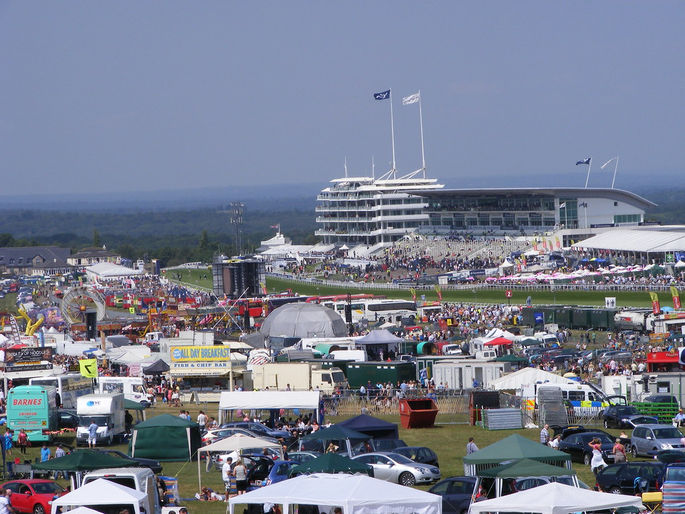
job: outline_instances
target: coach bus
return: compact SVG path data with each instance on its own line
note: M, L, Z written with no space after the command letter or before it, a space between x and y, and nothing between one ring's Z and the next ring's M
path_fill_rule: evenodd
M76 409L77 405L77 398L86 394L92 394L94 390L92 379L84 377L79 373L68 374L36 378L29 379L29 385L54 386L58 395L58 403L62 408L69 409Z

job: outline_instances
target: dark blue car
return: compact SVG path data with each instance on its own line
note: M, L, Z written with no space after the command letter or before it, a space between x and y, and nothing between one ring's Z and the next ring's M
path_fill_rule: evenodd
M475 486L476 481L476 477L455 476L447 478L440 481L430 488L428 492L441 496L442 500L442 510L443 514L462 514L468 512Z

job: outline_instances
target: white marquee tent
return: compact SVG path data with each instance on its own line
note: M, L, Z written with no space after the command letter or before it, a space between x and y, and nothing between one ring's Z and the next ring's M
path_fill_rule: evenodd
M570 384L577 383L560 375L535 368L523 368L523 369L512 372L490 381L489 388L497 390L511 390L520 391L527 386L529 387L534 384Z
M135 514L140 514L140 506L146 502L147 495L143 492L123 486L105 479L98 479L83 486L53 501L51 511L52 514L56 514L59 507L70 507L114 505L112 506L133 505L135 510Z
M201 453L219 452L224 453L238 452L239 453L246 449L250 449L277 448L283 458L282 446L278 443L275 443L268 440L255 437L251 437L240 433L234 435L202 447L198 449L198 490L202 491L201 478L200 457Z
M219 422L223 423L224 415L227 411L238 410L258 410L281 409L301 409L316 410L316 417L319 418L319 411L320 391L225 391L221 393L219 404Z
M234 513L235 504L281 504L284 512L289 512L289 505L317 505L322 513L329 513L337 506L342 508L344 514L442 514L442 497L430 493L362 475L332 474L321 473L309 475L303 475L284 481L276 483L230 499L230 514Z
M141 269L134 269L112 263L105 262L101 262L86 268L85 270L89 280L100 279L126 277L145 274Z
M638 496L619 495L583 489L555 482L516 493L484 501L472 503L469 509L469 514L474 514L486 512L522 512L542 514L568 514L585 511L596 511L627 506L642 507L642 499Z

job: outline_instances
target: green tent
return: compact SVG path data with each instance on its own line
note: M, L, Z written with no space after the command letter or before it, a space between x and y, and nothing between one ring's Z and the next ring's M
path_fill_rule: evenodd
M570 468L571 464L570 455L526 438L518 434L513 434L463 458L464 464L470 467L467 474L473 476L480 475L482 470L494 467L506 461L520 460L525 458L554 465L564 465Z
M505 354L507 355L503 355L496 358L495 361L499 362L522 363L528 363L529 359L528 358L511 354Z
M179 417L168 414L163 414L140 423L133 427L128 453L133 457L151 458L161 461L185 461L197 459L197 451L201 444L201 436L198 424Z
M350 474L363 473L373 476L373 468L369 465L356 461L335 453L327 453L316 458L299 465L293 467L290 471L290 476L315 473L346 473Z
M542 476L551 477L567 476L577 474L574 470L564 467L552 465L526 458L481 471L479 475L484 477L503 478L534 477Z
M518 341L518 344L522 346L541 345L543 344L540 340L533 338L527 338L522 340Z
M61 471L66 471L73 472L109 468L139 466L138 462L98 451L90 449L78 449L67 455L32 465L32 470Z

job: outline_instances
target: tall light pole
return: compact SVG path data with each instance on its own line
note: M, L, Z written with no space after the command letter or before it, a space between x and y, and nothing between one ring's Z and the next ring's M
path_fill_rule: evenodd
M235 226L236 236L236 247L238 255L242 255L242 244L241 237L243 221L243 216L245 204L241 202L230 202L230 220L231 224Z

